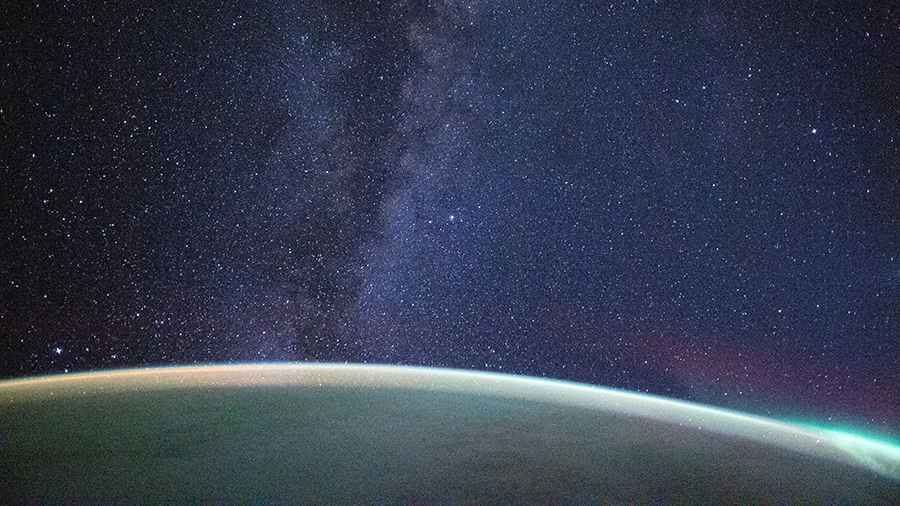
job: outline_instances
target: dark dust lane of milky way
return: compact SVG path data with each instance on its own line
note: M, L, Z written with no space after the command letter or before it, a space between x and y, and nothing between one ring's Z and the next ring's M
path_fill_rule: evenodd
M762 414L896 435L900 428L900 107L894 85L900 81L898 11L887 2L817 3L808 6L692 1L682 4L460 0L148 2L128 6L90 0L83 2L12 2L0 19L0 377L170 364L276 361L323 361L429 365L543 376L646 392Z

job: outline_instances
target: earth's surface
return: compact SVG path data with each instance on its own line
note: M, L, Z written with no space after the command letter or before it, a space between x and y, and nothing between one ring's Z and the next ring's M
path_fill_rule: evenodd
M892 445L668 399L568 383L505 375L407 367L315 364L259 364L126 370L0 381L0 491L8 503L254 502L523 503L554 501L590 503L810 503L895 504L900 500L900 449Z

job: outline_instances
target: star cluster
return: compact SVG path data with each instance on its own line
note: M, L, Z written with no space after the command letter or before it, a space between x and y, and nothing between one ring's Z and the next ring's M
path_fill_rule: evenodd
M544 2L454 0L300 1L118 5L97 2L17 3L0 21L0 155L2 220L0 258L0 377L119 367L247 361L342 361L430 365L544 376L641 391L767 414L833 420L888 432L900 430L900 199L897 11L881 2L779 7L752 3Z

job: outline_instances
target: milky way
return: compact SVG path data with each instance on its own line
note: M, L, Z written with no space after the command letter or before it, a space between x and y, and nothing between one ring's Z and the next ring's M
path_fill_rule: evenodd
M2 220L0 259L0 377L144 365L258 361L340 361L443 366L544 376L647 392L756 412L896 431L900 413L900 331L898 109L893 83L898 82L896 12L880 3L783 9L695 2L677 7L632 3L433 1L327 2L311 0L125 8L99 4L19 6L0 21Z

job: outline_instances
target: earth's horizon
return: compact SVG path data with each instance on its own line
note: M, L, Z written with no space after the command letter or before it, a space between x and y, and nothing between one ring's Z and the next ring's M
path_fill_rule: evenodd
M0 380L0 485L12 500L130 502L137 500L388 501L462 502L475 501L529 502L553 499L624 502L664 500L698 502L714 501L891 502L900 496L900 447L894 443L677 400L602 387L507 374L406 366L312 363L259 363L126 369Z

